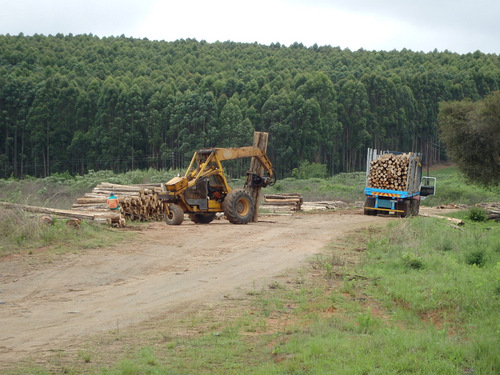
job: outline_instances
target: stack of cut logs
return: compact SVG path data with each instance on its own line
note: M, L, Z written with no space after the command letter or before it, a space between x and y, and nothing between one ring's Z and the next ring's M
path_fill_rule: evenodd
M85 211L110 211L106 203L109 196L112 192L117 197L120 203L120 212L127 220L139 220L143 221L158 220L162 220L164 213L162 203L158 198L157 193L162 191L160 184L137 185L122 185L106 183L101 183L94 188L91 193L87 193L82 197L77 199L77 203L72 206L72 210Z
M379 158L370 162L370 170L368 178L368 187L373 188L396 190L406 190L410 154L403 154L395 155L390 153L381 155Z
M284 207L285 210L300 211L303 203L303 199L301 195L296 193L289 193L287 194L268 194L264 195L264 201L262 205L275 210L276 211L282 211Z

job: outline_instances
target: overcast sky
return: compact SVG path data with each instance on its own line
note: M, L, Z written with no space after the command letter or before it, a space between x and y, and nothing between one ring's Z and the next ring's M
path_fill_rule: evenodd
M124 35L128 37L170 41L191 38L213 42L218 41L252 42L268 45L276 41L286 46L298 42L308 47L314 44L336 46L353 50L400 50L404 48L416 51L448 50L462 54L479 50L486 53L500 54L500 0L262 0L242 1L236 0L0 0L0 34L23 35L87 34L91 33L100 37Z

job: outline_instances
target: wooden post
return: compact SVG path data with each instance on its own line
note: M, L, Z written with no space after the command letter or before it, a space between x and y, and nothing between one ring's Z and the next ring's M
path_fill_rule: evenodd
M261 187L249 187L248 185L246 189L253 199L255 204L254 209L254 214L251 222L258 222L258 210L261 198ZM267 151L268 139L268 133L264 132L254 132L253 147L257 147L266 153ZM256 159L252 158L249 171L256 174L263 175L264 169ZM250 176L247 176L247 185L249 181Z

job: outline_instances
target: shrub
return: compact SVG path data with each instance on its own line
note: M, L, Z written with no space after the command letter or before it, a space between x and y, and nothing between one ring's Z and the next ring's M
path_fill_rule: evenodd
M479 207L472 207L469 211L467 217L470 220L476 222L484 222L488 220L488 217L485 210Z
M465 260L467 264L471 265L475 265L481 267L485 265L486 261L486 251L483 249L476 249L468 252L465 256Z
M305 161L300 164L299 168L294 168L292 172L292 177L297 179L320 178L326 178L328 173L326 164L312 163Z
M422 259L417 255L407 252L406 252L402 254L403 265L404 263L405 267L418 270L418 269L422 269L424 265Z

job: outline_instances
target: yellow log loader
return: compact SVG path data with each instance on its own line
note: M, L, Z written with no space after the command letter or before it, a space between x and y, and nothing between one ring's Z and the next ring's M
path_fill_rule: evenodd
M246 224L252 219L255 208L255 203L249 193L243 189L231 189L228 184L221 161L252 157L256 159L263 168L264 172L261 176L251 172L247 172L246 186L251 189L273 185L276 179L271 162L266 154L260 149L256 147L242 147L238 148L213 148L199 150L195 152L188 169L183 177L174 177L165 184L165 191L159 195L165 209L165 220L168 225L179 225L183 222L185 212L194 223L205 224L212 222L217 212L223 212L230 222L236 224Z

